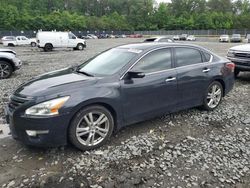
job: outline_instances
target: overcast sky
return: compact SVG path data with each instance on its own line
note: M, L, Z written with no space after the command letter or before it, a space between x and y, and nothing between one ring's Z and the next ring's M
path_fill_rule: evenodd
M163 2L170 2L172 0L156 0L158 3Z

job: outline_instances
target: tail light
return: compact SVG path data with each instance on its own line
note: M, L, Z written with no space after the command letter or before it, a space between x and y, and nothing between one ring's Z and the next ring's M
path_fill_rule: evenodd
M226 68L230 70L232 72L234 72L235 68L235 64L231 62L226 64Z

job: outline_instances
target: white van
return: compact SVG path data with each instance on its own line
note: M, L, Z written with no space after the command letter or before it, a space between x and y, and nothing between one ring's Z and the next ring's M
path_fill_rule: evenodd
M38 47L44 49L44 51L52 51L53 48L72 48L76 50L83 50L86 46L86 42L84 39L80 39L76 37L73 33L69 32L59 32L53 31L49 32L39 31L36 36Z

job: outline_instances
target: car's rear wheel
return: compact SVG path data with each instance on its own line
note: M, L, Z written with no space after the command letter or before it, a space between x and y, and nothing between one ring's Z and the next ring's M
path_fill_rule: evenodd
M211 83L207 89L206 94L203 101L203 108L206 110L212 110L216 108L220 103L222 99L223 95L223 88L220 82L216 81L215 81Z
M114 127L114 120L112 115L105 107L97 105L93 106L90 106L85 108L77 113L75 117L73 119L69 128L69 138L72 144L76 147L83 151L97 148L105 144L112 134Z
M76 50L83 50L84 49L84 45L82 44L78 44L76 48L78 49Z
M0 79L4 79L8 78L12 75L13 69L13 68L10 63L4 61L0 61Z
M52 44L45 44L44 49L45 53L46 52L52 51L53 47Z
M236 79L239 75L240 71L237 69L236 70L235 68L234 73Z
M12 43L8 43L9 48L10 47L14 47L15 45Z

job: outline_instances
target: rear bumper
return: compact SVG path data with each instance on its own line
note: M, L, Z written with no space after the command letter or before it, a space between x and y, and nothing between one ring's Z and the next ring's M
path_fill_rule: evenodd
M20 59L16 58L15 58L11 61L13 61L15 68L15 70L20 69L22 65L22 61Z
M235 63L236 69L242 71L250 71L250 58L248 59L244 59L229 57L227 57L228 59L234 63Z
M27 145L30 145L42 147L53 147L65 145L67 144L67 133L68 121L69 117L66 115L57 116L53 117L45 118L33 118L23 117L10 111L8 107L7 108L6 106L5 111L6 120L9 125L12 137L17 140L18 140ZM41 131L46 132L42 134L38 134L37 136L29 136L27 132L28 131Z

